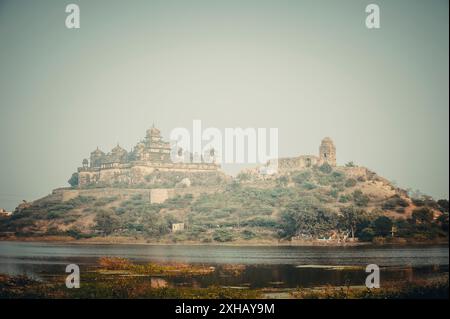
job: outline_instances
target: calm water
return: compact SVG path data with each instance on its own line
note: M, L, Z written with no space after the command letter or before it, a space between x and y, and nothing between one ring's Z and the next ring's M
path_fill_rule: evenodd
M138 262L152 261L198 263L213 265L217 268L212 274L197 278L178 278L170 279L169 285L186 285L203 287L215 284L230 286L257 287L288 287L328 285L363 284L367 275L364 271L364 267L369 264L376 264L380 266L383 280L409 280L420 277L427 277L448 272L449 250L448 246L396 247L291 247L211 246L159 245L84 245L41 243L0 242L0 273L16 275L23 274L39 279L52 274L64 274L65 266L70 263L77 263L82 271L96 264L99 257L112 256L128 258ZM247 266L240 274L232 276L223 271L223 264L242 264ZM362 266L362 268L335 267L339 266Z

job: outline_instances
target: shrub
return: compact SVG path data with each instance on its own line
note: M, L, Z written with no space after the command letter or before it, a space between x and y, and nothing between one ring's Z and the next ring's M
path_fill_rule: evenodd
M355 167L356 166L353 161L349 161L351 162L348 162L344 165L347 167Z
M243 226L258 227L273 228L277 227L277 222L275 219L267 217L256 217L251 219L243 221L241 224Z
M228 242L233 240L233 236L232 236L231 232L228 231L224 229L218 229L214 231L212 239L219 242Z
M342 203L346 203L350 201L352 200L350 199L352 199L350 195L341 195L339 198L339 202Z
M332 172L333 170L333 168L327 163L325 163L319 167L319 170L323 173L328 174Z
M289 180L290 179L286 176L284 175L277 178L277 184L280 186L286 186L288 184Z
M391 233L392 229L393 223L391 219L385 216L381 216L376 219L375 219L373 223L373 227L377 236L387 236Z
M337 199L339 195L339 191L338 190L334 188L335 189L333 189L329 192L329 196L333 197L333 198Z
M415 209L412 213L412 219L416 224L419 223L430 223L433 221L434 215L432 211L429 208L425 207L423 208Z
M306 182L310 180L311 176L311 172L309 171L305 171L296 173L292 176L292 180L297 184L301 185Z
M354 187L357 183L357 182L354 178L350 178L346 180L345 183L345 187L350 188L350 187Z
M447 213L443 213L437 220L438 223L443 231L448 233L449 229L449 214Z
M439 209L441 212L445 212L448 213L449 211L449 201L444 199L441 199L437 201L438 207L439 205Z
M122 207L117 207L119 208L115 208L115 212L117 215L121 215L125 213L126 211L126 209Z
M105 235L108 235L112 233L117 230L119 226L119 222L116 216L111 213L111 212L103 210L100 210L97 214L95 218L95 220L97 224L96 228L100 231Z
M367 195L363 194L363 192L359 190L357 190L352 193L354 203L358 206L363 207L367 206L368 202L369 202L369 198Z
M257 236L256 235L253 231L249 230L243 230L241 233L242 238L246 240L248 240L252 239Z
M74 187L78 186L79 180L78 173L73 173L69 180L68 181L69 184L73 187Z
M307 190L311 190L316 188L316 184L315 186L314 184L309 182L304 182L302 186Z
M409 203L404 199L397 195L390 198L383 203L382 208L385 210L393 210L398 206L402 207L404 208L409 206Z
M47 214L47 219L56 219L62 217L63 213L64 212L56 211L49 211Z
M366 227L368 228L364 228L360 233L358 238L362 241L372 241L375 236L376 235L374 230L372 228Z

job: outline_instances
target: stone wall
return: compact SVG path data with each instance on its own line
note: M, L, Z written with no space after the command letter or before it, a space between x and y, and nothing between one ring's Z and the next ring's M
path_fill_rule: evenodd
M301 156L289 158L282 158L278 159L278 173L282 174L285 173L299 170L314 166L320 165L321 163L319 157L311 155L303 155Z
M82 189L71 189L65 188L55 189L51 195L47 196L47 200L65 201L70 200L79 196L90 196L95 198L112 197L116 197L125 199L137 195L142 195L143 199L147 199L150 203L162 203L166 200L175 196L184 196L188 194L192 194L194 198L199 196L204 193L212 193L219 192L223 189L219 186L215 187L189 187L172 189L174 188L158 189L141 189L119 188L104 188Z
M129 185L136 185L149 183L144 178L155 171L166 172L196 173L213 172L219 172L219 165L208 163L155 163L135 162L132 164L119 164L106 168L78 168L78 186L82 188L93 184L101 185L106 187L114 184Z
M150 189L130 189L108 188L96 188L92 189L58 189L53 192L54 196L58 196L59 200L63 201L67 201L71 199L75 198L79 196L90 196L95 198L112 197L125 198L130 197L134 195L142 195L144 199L147 198L150 202Z

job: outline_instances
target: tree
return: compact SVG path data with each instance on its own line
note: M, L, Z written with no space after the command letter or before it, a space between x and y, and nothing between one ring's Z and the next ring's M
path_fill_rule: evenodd
M385 216L381 216L374 220L373 225L376 235L383 236L387 236L391 233L392 229L393 223L391 219Z
M68 181L69 184L73 187L74 187L78 186L79 180L79 178L78 173L73 173L71 177Z
M352 239L353 237L354 239L358 224L365 215L365 211L354 208L356 207L350 206L350 207L342 208L339 215L340 223L341 227L348 231L350 231Z
M426 207L422 207L424 208L415 209L412 213L412 220L417 224L429 224L433 221L434 215L432 211L428 208Z
M283 238L290 238L297 235L305 235L313 237L320 237L330 233L330 231L336 229L338 222L336 214L321 207L306 201L296 201L295 203L291 203L286 209L282 211L280 218L280 230L279 235Z
M441 227L445 232L448 232L449 230L449 213L443 213L442 215L438 217L437 221Z
M445 212L448 213L449 211L449 201L444 199L441 199L437 201L437 203L441 212Z
M281 213L280 228L280 237L285 238L289 238L295 235L297 231L297 223L296 216L295 212L291 211L284 211Z
M95 218L95 220L97 224L96 228L100 231L105 235L109 235L115 231L119 228L119 221L117 217L115 215L108 211L104 210L100 210L97 214Z
M356 166L353 161L349 161L351 162L348 162L344 165L347 167L355 167Z
M375 232L372 228L368 227L362 230L359 236L359 239L362 241L371 241L375 236Z

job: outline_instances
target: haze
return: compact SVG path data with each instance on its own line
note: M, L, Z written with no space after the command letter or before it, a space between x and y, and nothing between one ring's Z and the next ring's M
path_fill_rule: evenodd
M280 156L317 154L320 141L325 136L332 137L336 145L339 165L351 161L368 168L406 188L418 189L437 198L448 198L449 184L448 0L419 1L403 0L387 1L279 1L210 1L49 1L0 0L0 207L12 209L23 199L33 200L67 184L69 177L96 146L107 152L118 143L128 150L145 135L145 130L155 123L167 138L171 129L177 127L191 128L193 119L200 119L205 127L279 127ZM368 30L365 25L365 6L373 2L381 8L381 30ZM70 30L65 27L65 5L77 3L81 10L81 30ZM226 172L235 173L240 167L226 166Z

